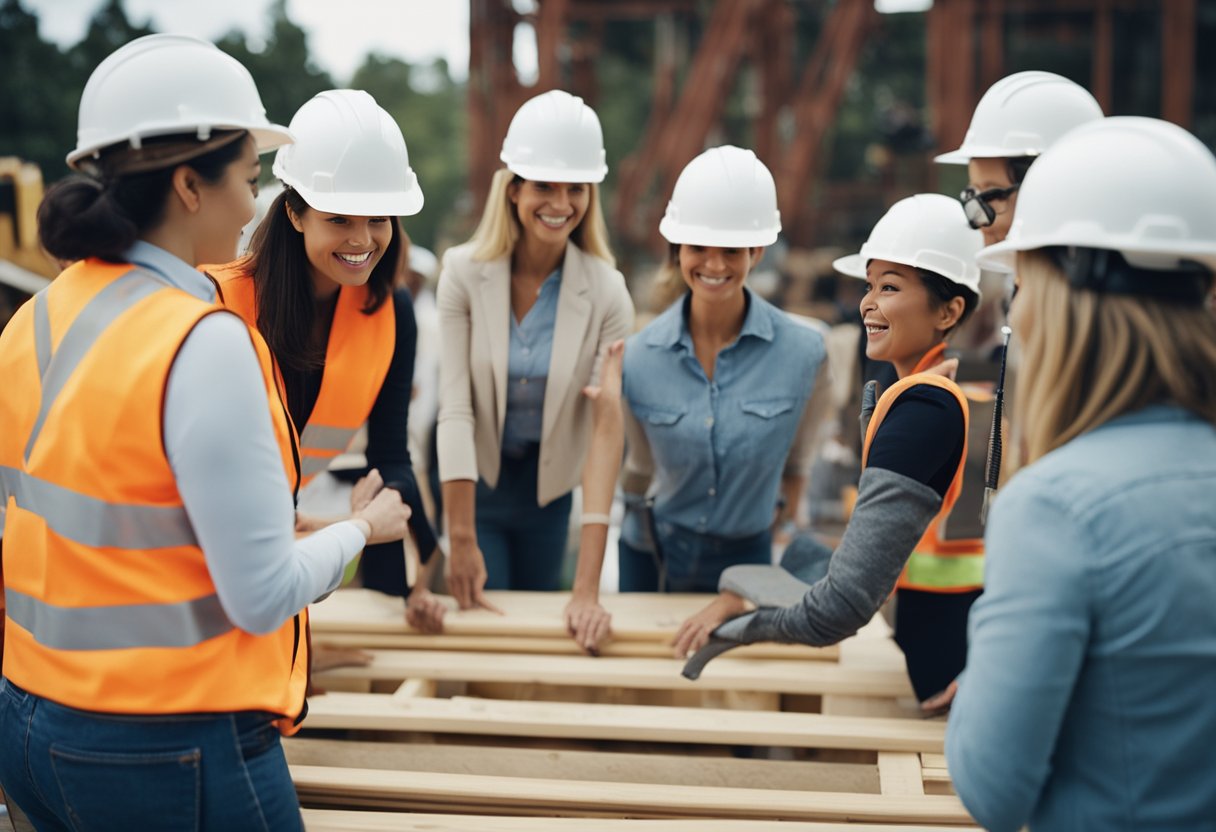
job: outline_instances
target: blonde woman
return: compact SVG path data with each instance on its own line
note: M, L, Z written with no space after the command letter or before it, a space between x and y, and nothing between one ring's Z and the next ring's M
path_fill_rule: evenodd
M437 293L442 343L438 452L443 501L450 544L449 589L462 607L488 606L483 589L558 590L574 486L583 484L582 532L572 599L564 614L571 633L583 648L592 652L608 633L610 621L597 598L613 490L624 440L619 404L619 372L605 372L606 388L592 387L601 355L619 363L623 344L608 350L632 331L634 310L621 273L614 269L598 189L607 171L599 119L581 99L553 90L527 101L513 118L500 155L507 167L495 173L480 224L472 240L446 253Z
M971 611L968 659L948 725L946 756L956 791L977 821L990 830L1182 830L1211 829L1216 816L1212 750L1216 745L1216 517L1216 321L1205 308L1216 268L1216 157L1188 132L1164 121L1115 117L1078 128L1049 149L1027 174L1008 239L980 252L981 266L1015 272L1017 291L1009 319L1023 350L1023 367L1013 401L1028 464L998 496L988 523L985 593Z

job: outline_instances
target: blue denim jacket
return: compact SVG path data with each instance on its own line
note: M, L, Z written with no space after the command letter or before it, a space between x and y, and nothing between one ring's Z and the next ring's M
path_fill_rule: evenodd
M624 358L623 400L640 425L654 461L655 518L697 532L736 538L758 534L770 526L790 448L827 353L820 333L796 321L748 290L749 306L739 338L718 354L713 382L708 379L696 357L686 320L686 299L675 304L628 341ZM643 547L644 537L632 512L623 527L623 536L632 546Z
M954 786L968 809L986 830L1089 830L1216 830L1216 427L1176 407L1155 406L1117 419L1066 444L1017 474L996 500L987 530L986 590L970 614L968 663L949 720L946 751Z

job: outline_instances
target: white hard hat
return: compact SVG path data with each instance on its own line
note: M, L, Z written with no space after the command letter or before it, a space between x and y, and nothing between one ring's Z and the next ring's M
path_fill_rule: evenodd
M579 98L561 90L552 90L530 99L521 106L513 117L504 140L500 157L510 171L530 181L576 183L598 183L604 181L607 171L601 124L596 113Z
M766 246L775 242L781 229L775 183L770 171L751 150L727 145L706 150L686 165L679 177L659 228L661 235L671 243L723 247L745 247Z
M417 272L427 279L432 280L437 278L439 270L439 261L435 254L427 248L411 243L409 248L408 263L410 269Z
M957 150L935 157L936 162L946 164L967 164L972 158L1004 158L1038 156L1062 136L1077 126L1104 117L1099 104L1087 90L1063 76L1041 71L1027 71L1010 75L993 84L979 101L962 145Z
M139 149L144 138L190 133L205 141L217 130L244 130L250 133L261 153L291 142L289 130L269 122L252 76L242 64L207 41L184 35L155 34L139 38L114 51L94 69L84 89L79 108L77 147L67 157L68 165L77 169L79 161L113 145L126 144Z
M278 150L273 166L274 175L296 191L312 209L329 213L364 216L406 216L418 213L423 206L424 198L415 173L410 166L405 140L395 120L365 91L344 89L320 92L301 107L292 118L290 128L297 141Z
M1052 147L1026 174L1007 239L982 250L978 260L983 268L1012 273L1017 252L1052 246L1070 246L1117 251L1134 267L1159 270L1179 269L1181 260L1192 260L1216 271L1216 157L1194 136L1175 124L1145 117L1112 117L1078 128Z
M979 294L980 270L975 257L982 247L982 233L970 227L957 200L940 194L919 194L901 200L893 205L874 227L859 253L837 259L832 265L842 274L865 279L867 265L872 259L884 260L930 271Z

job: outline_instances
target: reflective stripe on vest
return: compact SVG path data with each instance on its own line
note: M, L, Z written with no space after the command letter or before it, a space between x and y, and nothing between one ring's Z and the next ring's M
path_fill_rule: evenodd
M139 550L195 545L197 540L183 507L119 504L106 502L41 479L8 466L0 465L0 480L6 493L14 498L15 505L41 517L50 529L63 538L89 547L110 547Z
M87 651L137 648L190 647L228 632L234 629L215 594L188 601L169 604L140 604L91 607L61 607L51 605L7 587L4 593L9 620L30 632L38 643L57 650Z
M947 517L961 493L966 455L966 438L969 427L969 409L966 398L957 384L946 377L924 372L944 358L945 344L940 344L924 356L910 375L893 384L879 399L864 438L862 465L866 464L871 444L888 412L902 393L918 385L933 386L950 393L959 402L964 418L964 443L956 470L944 496L941 508L928 527L910 556L897 582L898 587L939 593L957 593L981 588L983 584L983 564L982 541L942 541L936 531Z
M982 553L974 554L941 556L930 552L914 551L908 561L901 579L906 586L918 588L931 588L940 591L963 591L982 586L984 577L984 557Z
M394 350L396 330L395 311L391 296L369 316L363 312L369 293L367 286L343 286L339 291L327 344L321 386L308 423L299 428L301 486L327 469L335 457L346 451L361 426L366 422L386 378ZM224 305L241 315L252 328L257 326L256 291L245 260L224 266L201 267L219 284ZM276 373L283 400L287 399L281 374Z

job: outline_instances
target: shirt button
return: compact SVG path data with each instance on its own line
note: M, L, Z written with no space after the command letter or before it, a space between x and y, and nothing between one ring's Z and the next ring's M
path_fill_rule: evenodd
M714 424L714 418L711 416L706 418L705 423L706 427L712 427Z
M716 488L711 487L708 491L708 496L712 497L716 496Z

